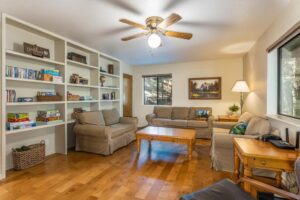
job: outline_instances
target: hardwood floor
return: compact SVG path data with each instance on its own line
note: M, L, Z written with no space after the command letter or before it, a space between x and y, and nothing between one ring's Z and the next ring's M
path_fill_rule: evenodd
M234 174L214 171L210 168L210 159L209 155L210 147L210 141L199 140L193 153L193 159L188 162L186 146L182 145L167 143L153 142L152 149L148 152L148 143L143 141L141 149L141 154L137 158L135 142L119 150L111 156L104 157L104 156L79 152L69 152L68 156L60 155L56 155L50 158L44 163L29 169L21 171L9 171L7 178L4 182L0 184L0 200L44 200L52 199L67 200L85 200L154 200L158 199L167 200L173 200L178 199L181 195L198 190L219 180L225 178L232 178Z

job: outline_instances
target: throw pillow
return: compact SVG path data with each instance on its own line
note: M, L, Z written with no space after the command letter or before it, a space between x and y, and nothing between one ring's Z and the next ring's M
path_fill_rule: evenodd
M243 122L240 122L238 123L231 128L230 133L230 134L241 135L245 135L246 130L247 126L247 123Z
M204 110L198 109L200 110L196 110L196 117L199 118L208 118L209 116L209 111L208 110Z

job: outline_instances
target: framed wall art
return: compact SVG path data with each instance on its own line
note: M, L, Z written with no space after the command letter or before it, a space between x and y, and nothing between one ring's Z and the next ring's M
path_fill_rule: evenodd
M189 99L192 100L204 100L221 99L222 94L221 93L221 77L206 77L204 78L190 78L188 82L189 86Z

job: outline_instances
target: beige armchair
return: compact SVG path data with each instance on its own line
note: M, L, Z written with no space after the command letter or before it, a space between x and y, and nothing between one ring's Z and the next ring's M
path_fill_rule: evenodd
M258 137L261 135L272 132L276 133L276 130L272 130L271 124L267 119L260 117L251 115L250 113L243 113L240 118L238 122L244 122L248 123L248 127L247 127L245 135L241 135L229 134L230 130L233 125L231 122L224 122L220 124L214 124L212 142L211 155L212 163L212 167L216 170L226 171L233 172L234 166L233 142L233 137L251 138L253 139Z
M116 150L131 143L135 138L135 133L137 129L138 120L137 118L121 117L116 109L108 110L86 112L80 113L76 115L77 121L76 125L74 127L74 131L76 135L76 151L82 151L100 154L106 155L110 155Z

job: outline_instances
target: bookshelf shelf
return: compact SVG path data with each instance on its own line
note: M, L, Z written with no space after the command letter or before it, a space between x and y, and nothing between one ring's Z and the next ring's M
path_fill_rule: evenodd
M119 102L121 100L118 99L114 99L116 100L99 100L102 102Z
M100 87L101 89L108 90L120 90L120 88L112 87Z
M68 59L67 62L68 64L72 64L80 67L92 69L98 70L100 68L97 67L82 63L74 61Z
M36 130L47 128L49 128L57 126L63 125L66 123L64 122L59 122L61 123L57 123L48 125L42 125L34 127L21 129L9 131L6 131L6 134L9 135L19 133L31 131Z
M21 53L14 51L10 50L6 50L6 54L8 55L24 58L37 61L42 62L44 62L50 64L61 66L65 66L65 63L59 62L49 59L36 57L22 53Z
M106 73L104 72L100 72L100 76L101 75L110 77L119 78L121 77L118 75Z
M100 101L98 100L86 100L84 101L68 101L67 103L71 104L75 104L78 103L76 104L85 103L97 103Z
M27 106L42 105L52 105L61 104L65 104L65 101L53 101L49 102L7 102L6 105L9 106Z
M90 88L94 88L98 89L100 87L91 85L76 84L69 83L67 85L71 87L75 87Z
M21 82L34 83L44 84L59 85L64 85L64 83L59 83L48 81L34 80L30 79L26 79L14 78L6 77L6 80L9 81L17 81Z

